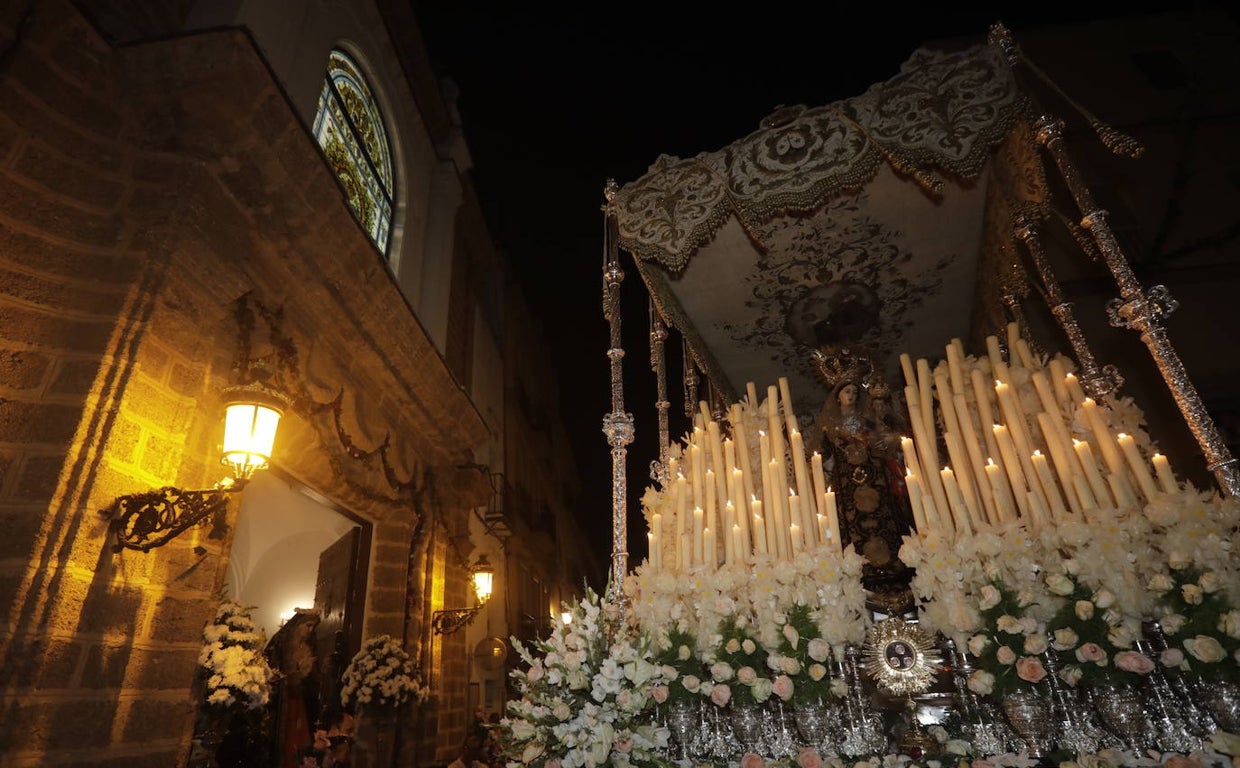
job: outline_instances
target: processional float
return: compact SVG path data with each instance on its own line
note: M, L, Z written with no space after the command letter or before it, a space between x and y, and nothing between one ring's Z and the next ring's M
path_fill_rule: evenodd
M610 328L611 409L602 426L612 455L612 556L606 596L589 595L538 647L517 646L525 662L504 725L512 755L528 765L759 765L984 758L998 764L1096 760L1134 764L1177 756L1230 765L1240 726L1240 572L1230 553L1240 525L1240 474L1162 326L1175 304L1163 287L1142 288L1063 144L1060 121L1042 111L1018 77L1036 71L999 24L986 45L958 53L916 52L898 76L856 98L814 109L782 108L741 142L686 160L661 157L642 180L606 187L603 312ZM1096 361L1048 258L1045 231L1060 225L1106 262L1120 292L1109 308L1111 323L1139 332L1208 462L1217 490L1181 482L1150 436L1117 368ZM635 422L625 409L621 331L622 250L630 253L650 297L650 334L660 452L641 502L650 545L645 561L629 569L627 459ZM859 396L903 402L894 421L848 415L866 439L830 453L819 412L826 387L851 383ZM895 570L877 568L865 527L893 511L878 490L891 491L910 514ZM672 329L684 337L687 432L671 440L665 346ZM1042 347L1023 301L1033 288L1042 295L1072 354ZM1056 217L1041 148L1080 214L1079 224ZM1136 155L1136 142L1091 120L1109 149ZM975 303L934 301L966 289ZM875 222L881 208L900 218L894 227ZM895 464L903 476L879 477Z

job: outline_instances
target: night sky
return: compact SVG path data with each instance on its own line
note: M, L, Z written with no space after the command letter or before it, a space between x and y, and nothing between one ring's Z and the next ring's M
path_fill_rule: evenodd
M785 4L701 4L693 14L675 4L581 4L575 8L414 0L434 71L456 83L465 135L475 163L473 177L496 245L514 262L528 302L546 330L561 383L564 413L585 490L580 515L601 553L611 552L611 458L600 424L610 405L607 325L601 307L603 246L602 191L609 177L622 186L641 177L661 153L683 158L720 148L755 131L761 119L783 105L819 106L858 95L872 84L890 79L918 46L938 40L983 43L993 22L1005 23L1019 44L1022 30L1193 7L1190 3L1129 3L1021 4L1018 9L988 4L973 10L936 3L813 3L808 14ZM646 295L626 254L624 327L626 410L635 415L637 436L628 456L630 566L645 557L644 526L636 504L649 483L647 467L657 453L654 385L648 357ZM669 384L674 440L685 432L678 369Z

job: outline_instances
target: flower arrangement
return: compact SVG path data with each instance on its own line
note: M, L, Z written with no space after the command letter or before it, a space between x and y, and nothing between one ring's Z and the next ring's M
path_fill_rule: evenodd
M1160 596L1158 625L1167 640L1167 647L1161 654L1162 663L1200 680L1219 680L1240 684L1240 609L1235 608L1222 587L1223 583L1217 572L1188 566L1152 576L1148 584L1149 590Z
M1134 646L1142 636L1141 622L1120 609L1116 596L1105 588L1092 589L1068 574L1059 574L1049 579L1053 589L1064 597L1064 603L1048 624L1048 629L1052 636L1052 646L1065 662L1059 673L1062 680L1073 686L1080 684L1091 686L1135 684L1155 669L1153 661Z
M423 703L429 694L429 689L423 684L419 671L406 651L390 635L382 634L370 638L364 642L361 649L352 659L342 676L341 702L346 707L355 706L396 707L410 700L417 704Z
M796 706L825 702L838 692L832 687L836 681L829 673L828 665L832 656L832 646L823 638L810 606L798 604L789 608L781 633L782 640L776 653L771 654L767 662L777 675L774 681L775 693Z
M274 674L262 651L266 639L255 628L251 615L252 608L231 600L223 600L219 606L213 621L203 629L204 644L198 656L198 664L205 679L207 704L214 708L253 711L262 709L269 702Z
M723 706L730 701L735 705L753 705L768 700L772 692L772 681L764 674L767 663L767 653L754 636L748 631L748 621L742 616L725 619L721 626L716 650L706 658L711 678L711 689L707 696L718 706Z
M672 628L660 637L654 657L657 669L650 685L650 694L655 703L686 701L696 701L702 696L702 684L703 666L696 650L696 640L688 631Z
M521 697L508 702L507 715L500 723L500 742L509 760L537 768L575 768L579 766L667 766L668 729L651 723L647 715L652 703L646 692L660 671L652 660L650 635L601 604L597 594L587 588L584 598L572 607L572 623L555 625L549 638L527 647L514 638L514 646L526 667L510 673Z
M1002 698L1015 690L1034 690L1045 678L1048 673L1040 657L1047 651L1048 644L1045 624L1034 617L1029 610L1029 603L999 580L982 587L979 607L984 631L970 637L967 644L969 653L978 659L978 668L970 677L967 684L974 693Z

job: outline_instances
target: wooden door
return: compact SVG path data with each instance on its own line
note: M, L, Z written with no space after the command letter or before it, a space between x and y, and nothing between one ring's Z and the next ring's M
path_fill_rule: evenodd
M353 655L360 648L364 587L364 579L360 561L362 531L360 527L351 530L322 552L319 558L314 605L321 618L316 631L316 646L320 667L321 708L329 711L339 707L340 677Z

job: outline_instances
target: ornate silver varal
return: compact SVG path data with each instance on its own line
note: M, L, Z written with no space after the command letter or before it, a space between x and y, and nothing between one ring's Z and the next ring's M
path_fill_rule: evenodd
M612 410L603 419L603 431L611 448L612 460L612 542L612 566L607 592L608 603L617 608L622 608L627 600L623 587L627 571L627 508L626 463L627 447L634 439L633 417L624 411L622 375L622 360L624 356L621 339L620 288L625 276L619 264L619 252L615 237L616 229L614 198L618 188L614 180L609 179L604 192L607 202L603 209L607 234L605 246L603 309L610 328L610 346L609 351Z
M1163 326L1163 318L1177 306L1164 287L1157 286L1146 293L1129 266L1107 221L1107 212L1098 207L1062 142L1062 123L1049 116L1041 116L1035 126L1038 142L1044 146L1059 170L1082 215L1081 223L1091 234L1119 289L1120 296L1108 307L1112 324L1137 331L1149 350L1189 427L1204 453L1208 466L1226 496L1240 496L1240 471L1216 426L1205 408L1178 355L1173 348Z

